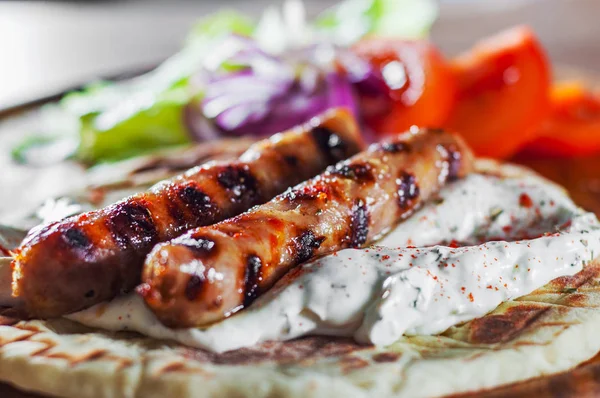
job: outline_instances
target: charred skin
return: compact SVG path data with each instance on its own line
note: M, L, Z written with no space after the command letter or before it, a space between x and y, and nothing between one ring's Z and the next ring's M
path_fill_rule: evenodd
M408 216L447 182L462 177L471 170L473 160L471 152L458 137L439 130L424 130L399 136L388 142L371 146L368 150L329 168L326 172L285 192L267 203L238 216L211 226L195 229L172 241L157 246L147 258L142 277L144 283L137 289L148 305L163 323L172 327L200 326L218 321L248 305L260 294L269 288L290 269L310 259L345 248L364 246Z
M47 225L31 234L16 252L13 264L13 295L23 298L26 314L42 318L54 317L79 310L133 289L139 283L145 257L156 243L173 239L189 229L211 224L239 214L253 206L267 201L288 188L321 172L327 167L360 151L362 144L357 126L348 112L337 110L328 113L303 126L259 142L249 148L238 160L231 162L213 162L197 167L174 179L156 185L149 192L133 196L100 210L87 213Z

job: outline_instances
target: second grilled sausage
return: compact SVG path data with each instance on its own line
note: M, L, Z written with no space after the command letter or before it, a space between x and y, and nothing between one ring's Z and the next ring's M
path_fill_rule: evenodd
M142 278L145 283L137 289L147 304L164 324L173 327L188 327L208 324L220 320L250 304L257 295L269 288L291 268L315 257L350 247L360 247L372 241L408 215L447 182L465 175L472 167L472 153L457 136L438 130L423 130L405 134L385 143L374 145L368 150L336 165L321 175L288 191L269 202L239 216L211 226L196 229L170 242L158 245L147 258Z

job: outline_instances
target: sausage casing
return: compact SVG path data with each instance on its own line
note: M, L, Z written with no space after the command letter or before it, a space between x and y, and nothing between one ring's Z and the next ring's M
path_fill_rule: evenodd
M135 195L108 207L49 224L31 233L16 251L13 263L13 295L23 298L25 312L31 316L44 318L58 316L82 309L130 290L140 283L140 275L145 257L156 243L169 240L192 228L211 224L239 214L253 206L267 201L288 188L321 172L327 167L360 151L362 143L356 123L350 114L344 110L333 110L299 127L254 144L238 160L230 162L211 162L192 169L182 175L154 186L149 192Z
M329 168L326 172L241 215L214 225L193 230L170 242L158 245L147 258L142 278L145 283L137 289L147 304L164 324L173 327L184 327L202 325L217 321L250 304L257 295L269 288L291 268L310 259L345 248L364 246L405 218L447 182L465 175L472 167L472 153L458 137L440 130L412 131L389 141L371 146L368 150Z

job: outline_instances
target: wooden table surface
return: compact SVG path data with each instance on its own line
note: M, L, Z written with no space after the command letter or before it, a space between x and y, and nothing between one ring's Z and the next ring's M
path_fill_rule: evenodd
M99 76L112 75L153 65L174 52L196 18L227 2L212 1L181 1L161 2L124 1L76 3L0 2L0 52L3 56L0 65L0 109L48 95L83 83ZM528 23L535 29L548 49L553 63L574 65L584 69L600 71L600 26L597 22L600 11L600 0L515 0L466 2L454 0L443 4L440 21L434 27L433 38L448 55L468 47L475 39L515 24ZM600 215L600 157L563 160L541 159L521 159L517 160L568 188L577 203ZM504 387L481 395L487 397L600 396L600 355L592 360L570 372ZM228 1L245 12L255 15L273 0L248 1ZM16 390L0 383L0 398L32 398L37 396ZM309 14L313 14L335 1L308 0Z

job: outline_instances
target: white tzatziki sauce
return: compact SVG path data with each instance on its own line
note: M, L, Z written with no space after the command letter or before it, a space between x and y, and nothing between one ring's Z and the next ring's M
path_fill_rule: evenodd
M170 329L161 324L138 296L128 295L69 316L73 320L90 326L111 330L132 330L156 338L172 339L186 345L221 352L253 345L270 340L286 340L305 335L351 336L360 342L387 346L404 335L441 333L449 327L484 315L505 301L525 295L558 277L577 273L600 252L600 224L595 216L578 208L562 189L537 176L527 174L513 177L473 174L444 188L439 196L393 230L372 248L343 250L308 263L291 272L248 308L229 318L206 328Z

